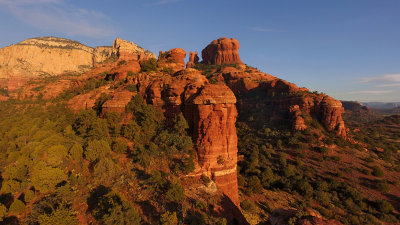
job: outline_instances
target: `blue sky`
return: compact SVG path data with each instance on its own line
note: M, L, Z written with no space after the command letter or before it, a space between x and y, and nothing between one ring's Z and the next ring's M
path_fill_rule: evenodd
M241 44L240 53L242 61L263 71L312 90L324 92L338 99L366 101L400 101L400 0L394 0L241 0L132 0L128 1L114 0L0 0L0 47L4 47L32 37L45 36L55 36L69 38L90 46L111 45L113 40L118 37L132 41L158 54L158 51L179 47L189 51L201 50L213 40L223 36L237 38Z

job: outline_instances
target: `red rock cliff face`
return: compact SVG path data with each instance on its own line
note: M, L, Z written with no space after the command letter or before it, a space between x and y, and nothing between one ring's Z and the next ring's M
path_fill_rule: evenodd
M238 51L240 47L238 40L234 39L229 39L225 37L218 39L211 42L202 52L202 54L203 62L207 63L220 65L229 64L243 64L240 58Z
M223 192L239 207L237 176L237 137L235 124L237 115L235 103L236 99L232 91L225 84L209 84L208 80L198 71L194 69L187 69L177 73L175 77L157 80L150 84L146 89L146 98L148 102L164 109L167 118L171 118L178 113L182 112L188 122L194 142L198 147L197 151L198 167L194 173L197 176L204 174L210 177Z
M218 187L237 205L239 206L237 176L237 137L235 124L237 115L237 111L235 105L236 101L235 97L229 88L223 85L206 85L196 97L185 104L184 113L190 124L195 142L198 147L198 161L203 173L205 173L213 179Z
M244 100L240 100L238 104L238 109L249 107L254 107L271 108L275 113L271 119L278 118L282 120L286 119L291 121L293 131L308 129L304 118L301 117L303 111L310 117L316 117L327 130L335 132L339 136L347 139L347 131L342 116L343 108L341 102L323 94L310 93L308 89L298 87L294 84L264 73L252 68L238 69L231 67L227 67L222 70L220 75L236 95L258 95L263 97L255 103ZM287 119L282 115L288 115Z
M160 51L158 59L158 66L161 68L165 68L169 67L170 68L175 72L181 70L185 68L185 63L184 59L186 56L186 51L180 48L175 48L165 52Z

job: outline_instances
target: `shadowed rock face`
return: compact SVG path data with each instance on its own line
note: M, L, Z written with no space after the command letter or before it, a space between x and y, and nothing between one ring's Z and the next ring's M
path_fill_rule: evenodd
M320 121L323 126L329 131L334 131L339 136L347 139L347 131L342 116L343 108L341 102L330 97L325 94L310 93L308 89L298 87L294 84L277 78L271 75L263 73L255 69L250 68L246 69L236 69L232 67L226 67L221 71L221 75L226 83L232 90L236 96L245 95L257 95L261 98L255 103L239 99L238 106L239 113L242 108L254 107L259 108L272 108L276 115L283 120L290 120L294 131L304 130L308 128L302 115L303 113ZM287 115L286 119L283 115Z
M238 51L240 47L238 40L234 39L229 39L225 37L212 41L202 52L202 56L204 64L205 63L215 64L217 65L232 64L243 64L240 58Z

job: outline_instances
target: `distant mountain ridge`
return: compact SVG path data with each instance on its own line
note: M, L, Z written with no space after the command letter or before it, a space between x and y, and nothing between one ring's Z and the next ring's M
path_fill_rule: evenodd
M362 104L371 108L386 109L391 109L398 108L400 106L400 102L363 102Z

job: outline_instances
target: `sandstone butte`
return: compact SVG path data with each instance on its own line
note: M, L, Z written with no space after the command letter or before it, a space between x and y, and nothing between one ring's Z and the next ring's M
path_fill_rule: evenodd
M141 94L147 102L163 110L167 120L182 112L189 125L189 130L197 149L197 162L196 169L190 176L198 176L205 175L211 178L219 189L239 208L239 202L237 176L237 137L235 124L237 115L246 108L272 109L271 120L290 120L293 130L303 130L307 128L306 120L313 118L319 120L326 130L334 132L343 138L347 138L347 131L341 116L343 109L341 102L324 94L312 93L306 88L300 88L293 84L257 70L242 63L239 56L239 43L236 39L221 38L212 42L202 51L203 63L221 65L226 65L214 74L219 83L213 84L198 70L194 69L199 60L196 53L191 52L186 70L184 59L187 53L182 49L172 49L166 52L161 52L158 59L160 72L154 73L139 73L135 76L125 76L128 71L139 72L141 62L145 59L151 58L155 56L134 44L120 39L115 40L112 48L104 47L105 51L95 60L95 50L73 42L74 46L81 46L74 48L61 48L60 46L49 49L43 46L56 45L60 40L54 42L52 38L32 39L0 50L0 62L2 66L0 72L0 77L19 76L8 72L16 71L22 68L27 72L31 69L31 76L37 76L37 72L46 70L55 73L64 73L61 69L57 70L38 59L32 59L35 54L41 54L48 55L38 58L45 60L53 54L51 49L62 55L49 62L53 64L70 53L70 58L84 53L91 59L87 64L89 68L102 61L107 59L107 55L114 55L119 58L117 62L109 63L104 63L83 74L71 86L80 86L86 80L102 72L107 72L115 80L126 80L127 85L135 85L139 91L135 94ZM67 102L71 109L77 111L83 108L93 108L97 99L104 93L109 94L112 98L103 104L103 114L114 112L125 114L125 107L135 93L127 92L125 85L113 90L108 86L104 86L88 93L76 96ZM22 67L20 63L10 64L3 63L7 59L16 59L25 56L25 62L44 64L35 69L28 67ZM261 100L253 103L239 96L253 94L262 96ZM168 67L175 71L172 76L163 70ZM73 64L74 68L78 71L78 64ZM23 51L36 53L29 53L24 56ZM36 47L32 42L39 43ZM61 39L63 44L67 39ZM21 43L31 43L26 46ZM314 217L316 221L322 219Z

